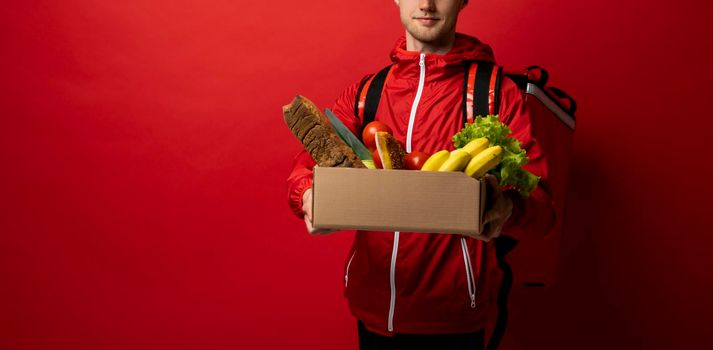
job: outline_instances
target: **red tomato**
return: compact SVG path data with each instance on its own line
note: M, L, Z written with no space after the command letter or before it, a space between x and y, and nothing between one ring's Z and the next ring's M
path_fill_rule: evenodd
M366 125L363 130L362 135L362 140L366 147L373 151L376 147L375 142L375 136L377 132L382 131L392 134L391 128L387 125L381 122L377 121L373 121Z
M377 169L383 169L383 167L380 156L377 149L374 149L372 152L372 157L374 164Z
M412 170L420 170L423 166L426 161L429 157L426 153L415 151L410 153L404 157L404 163L407 169Z

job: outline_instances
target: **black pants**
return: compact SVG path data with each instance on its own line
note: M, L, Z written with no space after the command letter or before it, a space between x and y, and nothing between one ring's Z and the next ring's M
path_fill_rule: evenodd
M473 333L455 334L397 334L392 337L384 336L368 331L360 320L358 323L359 350L482 350L485 348L484 343L484 330Z

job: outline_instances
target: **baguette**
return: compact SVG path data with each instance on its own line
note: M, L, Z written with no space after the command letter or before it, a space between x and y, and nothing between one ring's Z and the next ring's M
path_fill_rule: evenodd
M365 166L351 148L336 134L327 118L312 101L302 96L296 96L290 104L282 107L284 119L288 127L301 143L317 164L322 167L342 167L365 168Z

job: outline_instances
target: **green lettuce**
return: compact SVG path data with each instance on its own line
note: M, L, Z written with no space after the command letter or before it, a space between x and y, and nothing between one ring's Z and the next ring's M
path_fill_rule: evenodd
M464 128L452 138L453 143L456 148L461 148L472 140L482 137L486 137L489 141L491 146L500 145L503 149L503 158L499 165L488 172L496 176L501 186L510 186L516 189L523 197L527 197L535 189L540 178L526 170L522 168L529 160L524 149L521 149L520 143L517 139L510 137L511 131L508 126L500 122L497 115L488 115L488 116L475 118L473 124L465 124Z

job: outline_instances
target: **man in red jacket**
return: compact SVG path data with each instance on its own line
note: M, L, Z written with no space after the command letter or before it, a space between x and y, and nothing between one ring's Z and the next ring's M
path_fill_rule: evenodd
M551 199L545 191L547 178L544 155L531 133L530 118L526 110L522 93L512 81L504 77L501 86L499 120L508 125L526 150L530 160L525 169L541 177L541 185L526 199L511 191L501 191L494 176L487 177L489 197L484 216L485 232L472 238L460 235L392 232L357 231L352 248L345 260L344 292L352 313L358 320L360 349L484 349L485 328L491 317L502 273L498 267L493 239L502 234L518 239L528 236L543 235L554 221ZM454 149L450 138L462 128L463 72L467 61L495 62L491 48L472 37L456 33L455 28L458 15L468 0L396 0L406 35L398 40L391 54L393 66L389 80L385 83L375 119L391 126L395 137L405 145L407 153L416 150L431 154L442 149ZM307 152L301 151L295 159L294 168L287 181L289 205L298 217L303 218L310 234L325 234L332 231L314 229L311 225L311 205L312 169L315 164ZM346 89L336 101L333 111L353 133L360 135L362 121L355 113L354 108L359 82Z

